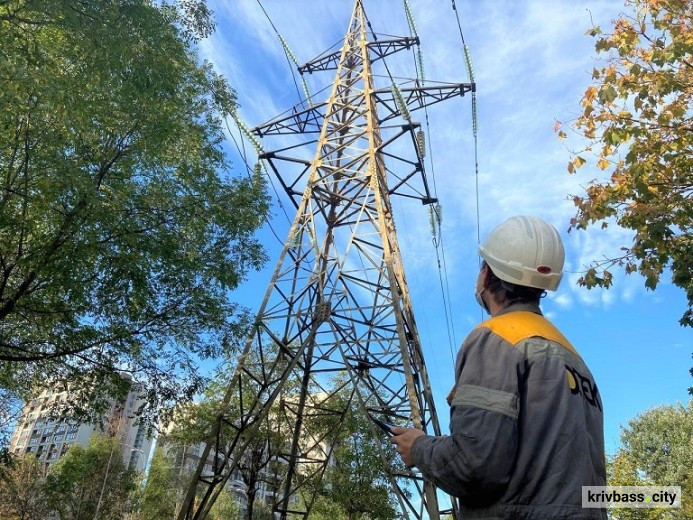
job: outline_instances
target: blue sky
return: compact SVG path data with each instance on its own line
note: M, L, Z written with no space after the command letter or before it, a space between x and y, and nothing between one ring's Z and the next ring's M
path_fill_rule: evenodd
M616 275L612 290L587 290L575 285L579 274L592 259L618 254L620 246L631 244L632 233L615 227L566 233L575 210L569 195L582 193L589 180L605 175L589 163L573 176L565 171L571 150L583 144L570 131L567 141L558 141L553 130L555 120L568 122L579 114L580 100L595 66L594 39L584 34L593 22L605 29L624 7L620 1L531 0L526 2L457 0L466 42L470 48L476 74L479 121L479 225L482 238L497 224L513 214L533 214L548 220L560 231L566 246L566 274L559 291L544 300L543 309L582 354L597 380L604 404L606 447L611 453L618 445L620 426L652 406L688 400L693 335L677 323L685 308L685 295L665 278L655 292L646 290L639 275ZM456 350L463 338L482 317L473 295L478 268L474 157L471 123L471 99L466 96L431 108L430 121L436 185L443 210L443 232ZM200 45L201 56L211 61L237 91L241 117L251 126L266 122L299 101L284 52L256 0L209 0L218 24L216 33ZM436 265L426 210L417 201L395 200L394 212L422 344L443 428L448 427L444 398L453 383L450 349ZM264 7L302 64L343 38L353 6L352 0L263 0ZM410 0L423 50L427 79L443 81L468 81L453 11L448 0ZM282 245L265 228L261 234L271 259L263 271L251 274L233 298L255 311L259 306ZM364 0L365 8L376 32L405 36L409 33L401 0ZM414 77L413 62L408 55L390 60L394 75ZM306 76L312 93L332 83L333 71ZM272 222L284 239L288 231L287 221L275 201ZM231 146L228 154L239 174L244 167ZM280 146L280 140L263 143L270 150Z

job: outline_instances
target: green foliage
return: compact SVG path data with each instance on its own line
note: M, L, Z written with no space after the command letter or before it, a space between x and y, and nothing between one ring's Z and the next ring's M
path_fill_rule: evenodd
M46 473L45 465L32 456L24 458L13 459L11 463L3 468L0 474L0 518L7 520L30 520L47 518L52 508L43 491Z
M341 505L329 497L329 495L322 495L317 497L314 503L309 516L309 520L347 520L347 514Z
M84 415L119 382L115 369L126 369L145 384L150 411L191 397L205 382L198 371L199 360L228 353L245 334L246 316L228 297L250 269L258 268L264 260L263 248L252 236L267 211L266 189L259 175L248 179L231 177L222 148L222 117L234 107L233 91L207 64L200 65L190 43L193 36L206 34L212 27L203 1L183 0L157 8L149 1L8 0L0 3L0 354L0 386L26 394L33 384L51 380L54 386L68 382L85 406L76 410Z
M299 479L300 492L297 498L304 506L294 506L298 511L316 497L309 517L314 520L327 518L331 520L392 519L396 517L391 485L385 465L389 465L393 473L405 473L406 469L386 436L375 431L372 423L357 407L350 382L341 377L327 385L336 391L326 399L324 388L310 388L302 428L302 450L310 450L311 443L320 440L322 450L334 446L331 461L320 483L315 468L299 469L295 478ZM236 468L247 488L248 507L254 520L271 520L271 512L254 497L262 480L271 487L284 485L287 464L277 463L277 455L288 452L291 448L300 381L295 377L289 377L281 395L272 406L266 420L260 423L253 436L242 438L248 442ZM228 384L225 378L220 378L210 385L201 402L181 407L166 441L171 444L194 445L206 439L222 409L221 402ZM243 409L247 410L258 393L251 378L243 378ZM231 392L227 416L231 423L240 421L240 405L238 392ZM229 425L221 430L222 443L233 439L235 432ZM244 367L250 371L260 360L251 354L245 361Z
M138 520L155 520L163 518L174 518L176 511L176 493L177 483L172 468L173 464L166 456L161 447L157 446L154 452L147 477L147 481L140 500Z
M122 459L121 446L117 438L105 436L93 435L87 448L74 444L63 457L56 463L47 476L44 492L48 500L55 509L60 520L121 519L127 511L129 495L135 490L136 484L134 473L128 470Z
M231 424L241 423L240 409L248 410L258 395L257 381L247 378L242 379L243 397L242 406L238 392L232 392L227 406L223 406L223 400L228 384L228 378L223 374L214 379L207 387L200 402L182 404L174 414L173 425L164 442L170 445L191 446L207 441L220 417L223 413ZM270 412L270 418L260 423L257 430L251 434L246 431L241 441L247 444L238 462L237 470L247 489L247 507L253 519L258 520L267 517L271 520L271 512L266 512L256 498L260 485L269 476L272 480L266 484L272 485L280 483L283 479L285 472L285 465L277 463L275 456L289 449L290 433L279 428L280 404L275 401ZM222 444L232 442L237 431L224 421L221 426L219 439ZM262 361L251 355L247 358L244 366L250 370ZM284 386L289 393L295 385L295 380L291 380ZM227 367L229 372L233 372L235 367ZM181 489L190 483L187 479ZM213 506L216 507L222 495Z
M382 520L393 519L397 517L386 465L395 473L405 473L406 469L393 448L387 435L377 430L377 435L373 424L357 405L347 386L343 391L337 393L324 403L329 406L345 407L347 411L341 426L332 440L334 447L332 455L333 464L327 470L320 488L315 512L310 517L320 518L330 515L351 520L363 519Z
M627 0L626 5L632 9L632 14L624 14L615 21L612 34L603 33L597 26L587 33L597 38L596 52L606 54L606 63L593 71L593 84L586 91L582 101L583 112L574 123L575 130L590 142L582 153L593 153L600 169L613 171L609 181L591 183L584 195L573 197L578 213L572 221L572 228L583 229L600 222L605 228L610 220L635 232L634 244L622 246L623 256L594 263L579 283L589 288L596 286L609 287L612 282L611 268L621 266L627 273L638 272L643 275L647 289L655 289L664 271L670 268L673 283L687 292L688 308L681 319L683 325L693 325L693 239L691 232L693 209L690 199L693 194L692 156L693 138L690 108L693 102L693 63L691 59L693 48L693 4L687 0ZM587 161L579 152L567 166L572 174ZM559 139L566 136L559 130Z
M622 447L609 461L608 484L625 486L648 485L681 486L683 498L681 509L668 512L661 510L647 510L613 509L612 516L615 520L684 519L693 517L693 504L685 498L693 495L693 400L685 408L681 405L656 407L629 421L628 427L623 430L621 435Z
M207 518L210 520L241 520L240 506L230 491L225 490L222 491L212 508ZM260 520L256 515L254 520ZM271 513L269 516L271 520Z

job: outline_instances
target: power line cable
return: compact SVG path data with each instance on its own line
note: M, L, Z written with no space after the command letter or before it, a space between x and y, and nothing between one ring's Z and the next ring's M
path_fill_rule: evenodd
M478 141L478 118L477 111L476 88L472 89L472 127L474 142L475 183L476 215L477 247L480 243L480 208L479 185ZM470 82L475 84L475 77L469 48L465 42L459 14L455 0L451 0L451 4L455 15L462 44L465 62L469 77ZM481 258L478 256L478 264L480 269L482 263ZM483 321L483 310L480 317Z
M285 38L281 35L261 1L262 0L256 0L279 40L281 44L289 67L299 100L303 106L302 96L298 84L292 63L298 67L300 66L294 54L291 50ZM309 105L313 105L310 93L305 78L301 78L305 99Z
M479 198L479 186L478 182L479 178L478 158L478 123L477 112L476 89L472 89L472 128L474 140L475 174L476 207L477 217L477 243L480 244L480 221ZM451 0L452 8L455 14L464 54L465 62L470 82L475 84L475 77L469 48L466 44L464 37L458 10L456 4L455 0Z
M439 203L434 207L429 205L429 216L431 223L433 238L432 242L435 250L438 267L439 280L448 336L449 347L451 358L454 364L454 347L457 343L452 314L452 299L450 295L447 266L445 257L441 222L442 218L442 208ZM429 137L427 144L434 196L438 199L437 188L437 181L435 171L435 163L432 142L432 134L430 128L430 120L427 106L424 106L426 132ZM417 81L424 85L425 81L423 54L420 43L416 47L416 52L412 46L412 51L417 77ZM403 0L404 7L408 22L411 36L418 37L415 19L408 0Z
M227 119L224 120L228 132L234 144L239 155L243 161L249 178L254 170L250 165L247 159L247 155L242 138L241 141L242 146L239 145L237 140L230 128ZM271 178L265 169L264 171L277 198L278 203L289 221L290 222L288 215L279 197L279 195ZM265 215L264 220L275 237L283 246L284 242L279 236L268 217Z

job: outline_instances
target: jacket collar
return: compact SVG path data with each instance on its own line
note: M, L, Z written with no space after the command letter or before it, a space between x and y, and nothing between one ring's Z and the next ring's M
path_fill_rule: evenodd
M520 311L531 312L541 315L543 315L539 306L539 305L531 303L511 303L511 304L497 312L496 316L498 316L512 312L516 312Z

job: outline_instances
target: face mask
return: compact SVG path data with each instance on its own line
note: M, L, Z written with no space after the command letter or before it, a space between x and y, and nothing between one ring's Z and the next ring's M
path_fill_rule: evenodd
M478 304L489 314L490 314L489 308L482 298L481 294L485 291L485 287L479 292L475 291L475 298Z

